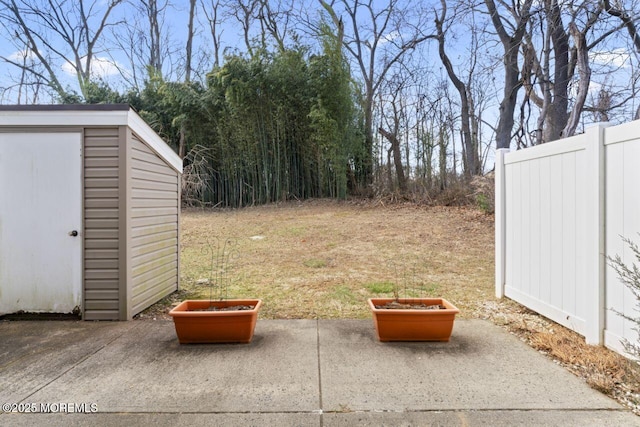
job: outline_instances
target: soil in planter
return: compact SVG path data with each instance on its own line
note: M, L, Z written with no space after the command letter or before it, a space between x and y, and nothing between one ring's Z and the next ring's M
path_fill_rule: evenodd
M192 311L241 311L252 310L256 307L255 306L245 305L233 305L235 306L221 307L211 306L203 309L189 310Z
M429 310L435 310L446 309L445 305L439 304L430 305L419 303L401 303L397 301L392 301L381 305L375 305L376 309L406 309Z

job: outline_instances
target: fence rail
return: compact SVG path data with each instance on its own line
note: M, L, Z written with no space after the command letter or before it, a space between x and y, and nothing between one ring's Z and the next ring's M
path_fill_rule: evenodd
M622 236L638 240L640 230L640 121L609 127L602 124L589 128L584 134L519 151L497 150L496 159L496 297L506 296L583 335L588 343L604 345L623 353L622 339L634 341L638 338L632 323L622 318L617 312L636 317L636 301L631 291L621 284L612 268L606 262L608 256L620 255L625 263L633 262L634 258L622 240Z

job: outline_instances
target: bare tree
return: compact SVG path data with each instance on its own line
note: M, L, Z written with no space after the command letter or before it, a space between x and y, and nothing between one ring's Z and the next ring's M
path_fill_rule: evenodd
M333 0L329 1L317 0L328 13L337 28L345 27L343 45L355 62L356 67L359 71L364 85L364 103L365 148L368 154L373 152L373 116L375 95L385 80L390 70L400 62L420 44L430 37L423 34L424 26L422 20L423 14L416 13L416 21L409 23L407 19L410 10L400 8L398 0L389 0L382 6L372 0ZM373 163L371 153L362 161L366 182L371 179ZM349 24L348 30L339 12L344 13Z
M254 52L251 40L251 26L256 17L256 12L260 5L260 0L235 0L230 4L228 13L238 21L242 27L244 40L248 55L253 56Z
M588 50L585 33L578 30L577 26L573 22L569 24L569 31L575 41L575 53L579 77L579 81L576 99L570 113L565 126L560 136L569 137L574 135L588 94L589 86L591 79L591 70L589 65Z
M640 35L634 22L639 18L631 15L630 12L622 8L623 2L616 2L618 7L614 7L611 3L611 0L601 0L602 6L607 13L620 19L627 30L637 52L640 53Z
M460 116L463 152L464 168L465 173L468 177L481 174L481 165L479 157L478 138L477 132L478 126L474 117L473 98L469 85L459 78L450 59L445 50L445 31L443 26L446 18L447 10L447 5L445 0L441 0L441 11L440 16L436 16L435 23L437 32L438 50L440 58L449 78L458 92L460 99L461 118ZM474 68L472 63L469 70L471 77ZM472 61L475 57L475 53L471 53ZM471 131L475 130L475 134Z
M126 85L136 90L140 90L148 73L148 65L146 61L141 59L148 55L145 48L144 37L140 29L146 24L140 22L140 16L134 14L128 18L127 23L111 29L110 34L110 39L113 44L114 48L108 52L109 57L112 63L116 64L114 54L118 53L123 55L127 58L126 66L118 67L120 75Z
M148 19L149 28L148 26L149 36L148 40L149 46L149 59L148 64L158 75L162 75L163 57L162 47L161 28L162 23L161 18L165 11L168 3L166 1L158 7L158 3L157 0L141 0L139 6Z
M401 144L400 131L402 116L406 115L401 101L407 96L404 92L405 79L396 77L389 87L389 93L385 96L389 98L387 102L382 102L379 104L390 106L392 110L392 114L383 115L383 121L387 122L388 131L381 125L378 129L379 134L388 140L390 144L387 154L389 173L391 169L390 158L393 157L394 166L399 189L403 193L407 191L407 181L402 161ZM390 178L390 185L392 181Z
M640 54L640 34L639 34L635 23L638 19L638 16L633 16L631 12L622 8L622 2L615 2L618 3L616 6L612 5L610 0L601 0L602 6L609 15L616 17L620 19L624 28L626 28L637 54ZM640 119L640 107L639 105L634 114L634 119ZM636 15L638 12L636 8Z
M150 78L158 77L167 80L181 78L186 75L186 65L184 44L172 37L171 21L167 16L172 13L174 7L170 0L129 0L130 6L126 21L112 29L109 40L116 49L108 50L126 57L128 61L125 67L120 67L120 75L133 88L140 90Z
M196 0L189 0L190 4L189 10L188 27L186 50L185 75L185 81L188 82L191 80L192 66L192 50L194 34L194 20L196 8Z
M267 42L266 38L268 34L275 42L281 52L285 50L285 41L290 24L292 9L292 5L286 5L281 1L275 3L268 0L259 0L258 16L261 26L261 31L262 45L266 48Z
M40 98L41 89L45 88L43 92L47 92L47 85L42 76L43 67L39 63L27 49L23 49L16 52L12 55L12 60L18 61L23 65L20 67L15 67L16 75L9 70L5 78L7 82L13 81L14 83L2 88L2 99L0 99L0 104L4 102L5 97L11 101L20 104L26 104L42 102ZM36 70L40 73L40 76L26 71L30 68Z
M590 85L592 72L590 64L589 51L619 29L601 20L602 7L599 3L587 0L579 2L560 3L556 0L545 0L538 16L534 21L530 32L526 34L523 49L524 56L523 77L526 87L525 100L531 100L539 109L534 143L548 142L561 138L572 136L575 132L585 105ZM598 22L602 26L589 44L586 37ZM534 28L537 34L537 41L533 33ZM564 19L568 20L568 25L563 24Z
M89 3L85 1L49 0L30 1L0 0L0 18L11 33L11 37L21 48L25 47L29 54L35 57L44 70L40 71L29 62L20 62L5 56L0 59L22 70L27 74L46 83L60 98L65 99L68 94L58 74L59 66L63 64L74 72L81 95L86 96L87 87L92 78L92 65L99 48L98 44L105 29L116 24L108 19L114 9L123 0L110 0L106 3L97 0Z
M498 125L496 131L496 148L509 148L514 124L514 115L518 92L522 85L518 60L520 47L526 31L526 26L529 21L531 8L533 0L527 0L512 2L513 6L510 10L511 16L501 16L494 0L485 0L485 4L489 13L492 23L503 46L504 53L503 62L505 75L503 97L500 103ZM511 34L507 29L511 28Z
M433 157L435 146L433 129L430 125L433 116L430 105L430 101L424 90L420 90L419 98L416 107L416 155L417 175L422 179L427 190L431 189L433 176Z
M220 0L211 0L207 3L203 0L201 0L201 7L206 18L211 36L213 47L214 67L220 67L221 39L223 31L220 27L221 23L220 13L221 15L221 4Z

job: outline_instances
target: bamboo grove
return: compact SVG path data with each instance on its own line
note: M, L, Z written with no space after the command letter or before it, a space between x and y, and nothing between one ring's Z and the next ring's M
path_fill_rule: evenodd
M304 49L259 53L250 58L239 56L228 57L223 66L208 74L206 84L165 82L160 77L152 78L140 95L131 95L115 100L129 102L185 159L186 173L196 174L202 184L187 189L186 199L224 207L238 207L284 200L317 197L345 198L349 188L357 188L362 182L361 165L365 157L362 116L357 97L358 92L350 76L348 66L334 38L326 37L322 55L306 55Z

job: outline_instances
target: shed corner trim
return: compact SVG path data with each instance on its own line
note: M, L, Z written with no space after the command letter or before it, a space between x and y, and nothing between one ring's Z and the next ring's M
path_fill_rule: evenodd
M181 174L183 171L183 163L181 158L171 148L132 108L128 112L128 123L133 132L137 134L175 170Z

